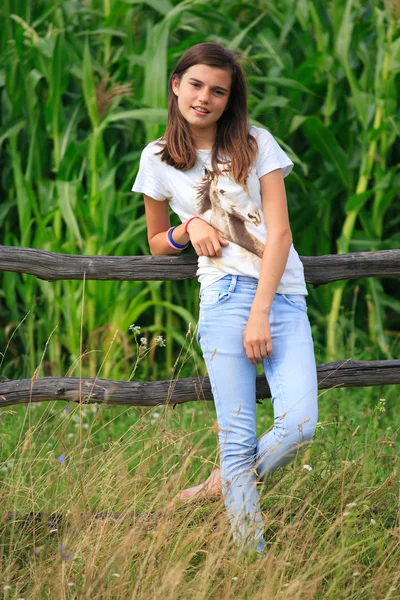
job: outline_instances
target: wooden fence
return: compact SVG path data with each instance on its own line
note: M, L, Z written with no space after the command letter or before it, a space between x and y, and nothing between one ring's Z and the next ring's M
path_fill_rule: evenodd
M176 404L196 400L212 400L211 386L208 377L200 377L151 382L129 382L100 379L48 377L12 381L0 376L0 407L18 404L48 400L62 400L86 403L99 403L121 405L152 406L166 404ZM47 281L68 280L180 280L195 278L197 266L197 255L171 256L115 257L64 255L27 248L0 246L0 271L16 272L30 274ZM300 257L304 266L305 279L315 287L335 281L368 277L400 276L400 250L385 250L373 252L365 252L315 257ZM400 360L359 361L346 360L317 365L318 389L338 387L357 387L396 384L400 383ZM256 394L257 399L270 397L270 390L264 375L257 375Z

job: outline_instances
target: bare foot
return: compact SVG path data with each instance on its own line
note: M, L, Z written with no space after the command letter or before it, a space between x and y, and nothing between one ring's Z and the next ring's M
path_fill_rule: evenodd
M222 493L222 489L220 475L220 469L216 467L212 472L206 481L201 484L200 485L185 489L180 492L177 497L182 500L187 500L195 496L200 498L211 499L217 499L221 497Z

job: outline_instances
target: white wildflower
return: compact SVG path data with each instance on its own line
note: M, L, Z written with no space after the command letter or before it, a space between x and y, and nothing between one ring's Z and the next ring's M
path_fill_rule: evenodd
M69 582L66 584L70 587L75 586L75 583L73 582Z
M120 577L120 574L118 573L112 573L112 576L116 577Z
M343 516L347 516L351 514L349 511L345 511L344 513L343 511Z
M353 507L357 506L357 503L356 502L352 502L345 505L348 507Z
M376 520L372 518L370 520L371 524L376 524Z
M135 336L139 334L141 330L141 327L134 324L131 324L129 327L129 329Z
M147 338L143 337L141 337L140 340L141 345L145 347L146 347L148 343Z
M360 572L353 572L353 576L357 576L360 575Z
M161 347L165 347L166 345L166 343L163 337L160 335L155 337L154 340L156 344L157 345Z
M309 471L313 470L312 469L312 467L310 465L306 464L302 466L304 467L303 468L307 469Z

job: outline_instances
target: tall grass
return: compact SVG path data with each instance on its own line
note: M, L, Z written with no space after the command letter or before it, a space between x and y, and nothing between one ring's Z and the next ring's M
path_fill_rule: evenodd
M269 128L296 163L294 174L286 181L296 249L306 255L399 247L397 202L400 178L396 156L399 150L398 79L400 60L398 5L375 1L336 0L327 5L318 0L293 3L285 0L262 5L226 0L138 3L129 1L48 4L23 0L2 3L0 82L1 105L0 148L2 165L0 217L0 236L2 244L28 246L64 253L131 255L148 254L142 197L129 192L144 144L163 132L166 116L167 76L179 55L194 42L217 40L241 52L249 79L251 121ZM5 349L9 333L27 316L13 339L3 364L3 374L13 377L33 373L51 333L42 373L62 375L79 356L82 282L39 282L32 277L7 273L1 276L1 347ZM168 376L188 325L196 322L198 303L196 283L89 282L85 285L84 348L100 345L82 361L85 374L94 375L116 330L129 360L128 327L133 321L147 328L148 335L165 335L170 342L157 374ZM390 281L360 280L355 325L366 331L375 358L391 356L389 337L397 335L400 303L394 296L395 284ZM338 322L351 310L355 284L341 283L310 291L310 313L317 325L318 342L330 358L340 358L337 345ZM125 377L124 360L113 369L113 377Z
M65 403L32 404L26 412L0 411L0 421L6 433L2 435L0 535L0 585L5 598L51 598L58 597L100 599L140 598L201 599L259 598L371 600L400 597L398 515L399 481L398 430L392 420L399 417L396 389L392 387L363 390L330 390L328 403L321 398L320 419L312 446L287 467L277 471L259 488L268 557L237 556L222 501L207 502L199 498L183 504L175 498L183 486L204 480L217 460L215 449L217 432L214 406L209 402L182 404L172 411L171 407L110 409L104 406L70 406ZM257 428L259 436L273 421L270 402L258 406Z

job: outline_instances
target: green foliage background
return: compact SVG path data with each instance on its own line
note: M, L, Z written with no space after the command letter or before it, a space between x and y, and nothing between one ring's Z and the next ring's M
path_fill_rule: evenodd
M147 0L32 2L25 0L5 0L2 4L0 83L0 143L1 171L0 243L66 253L113 255L149 254L142 198L130 192L143 146L162 133L166 122L167 81L173 65L186 48L201 41L219 41L240 53L249 81L251 122L268 128L296 164L286 183L294 241L300 255L399 248L399 140L400 4L376 1L334 0L328 4L317 0L288 0L248 2L233 0ZM94 377L109 350L100 375L126 379L133 367L136 349L127 327L138 323L146 336L164 335L168 346L155 349L141 361L137 375L149 380L169 376L188 329L197 323L198 289L197 282L67 282L48 283L27 275L3 273L0 288L0 349L8 349L2 361L2 374L12 378L31 375L40 363L40 375L73 373L83 352L82 373ZM396 354L400 307L395 282L367 279L310 289L309 307L319 359L390 357ZM204 368L195 348L195 364Z

